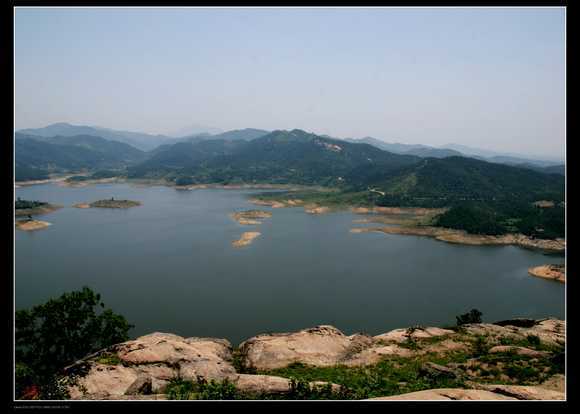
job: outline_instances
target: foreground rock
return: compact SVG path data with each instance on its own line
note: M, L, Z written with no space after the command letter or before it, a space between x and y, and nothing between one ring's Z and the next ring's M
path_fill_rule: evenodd
M550 377L549 373L539 376L535 383L523 385L508 376L494 376L501 384L495 384L476 373L480 367L489 370L485 360L479 361L473 352L477 347L478 339L485 338L488 355L522 355L526 364L534 364L538 361L549 361L562 354L565 337L565 322L557 319L530 320L526 319L514 319L490 324L485 323L465 325L459 330L415 326L405 329L397 329L374 336L362 334L346 335L335 327L324 325L295 332L257 335L241 343L237 351L224 339L192 337L188 338L166 333L155 333L114 345L89 356L65 369L68 379L78 381L68 386L72 399L164 399L171 380L178 379L196 382L200 379L231 382L240 392L251 398L269 395L283 395L292 392L291 381L271 371L297 363L312 367L328 367L340 365L348 367L370 367L389 357L397 365L407 358L411 358L410 363L421 362L416 375L429 381L447 380L459 381L469 389L444 388L379 398L388 400L455 399L549 399L564 399L564 379L562 375ZM524 341L533 336L545 347L540 350L505 344L507 340ZM459 351L471 356L468 360L445 364L440 357ZM544 351L546 345L557 346L553 353ZM309 383L311 388L327 384L313 381ZM330 384L335 392L341 390L341 384ZM501 370L501 363L494 368Z
M558 346L563 346L565 343L565 321L549 318L536 321L532 321L533 326L517 326L521 325L517 320L507 321L505 324L501 321L494 324L489 324L485 323L464 325L466 332L475 335L485 335L491 340L497 340L504 338L518 340L524 340L530 336L537 336L542 343Z
M444 388L440 389L433 389L397 395L385 397L370 398L369 401L385 400L389 401L396 400L410 401L417 400L515 400L518 398L511 397L485 390L461 389Z
M534 267L529 269L528 272L530 275L551 280L554 280L565 284L566 277L565 276L565 265L544 265L542 266Z
M241 235L240 239L233 241L232 244L235 247L242 247L248 245L252 243L254 239L261 235L261 233L259 232L245 232Z
M35 220L22 220L20 221L16 221L15 225L19 230L26 231L33 231L43 229L51 225L51 223L45 221Z
M70 386L69 391L72 399L81 399L88 395L100 395L119 396L146 392L154 394L162 394L171 379L178 378L195 381L200 377L210 380L221 380L237 373L232 364L232 348L230 343L224 339L206 338L184 338L176 335L163 333L154 333L139 338L112 346L66 369L71 376L80 371L86 372L86 375L79 377L78 384Z

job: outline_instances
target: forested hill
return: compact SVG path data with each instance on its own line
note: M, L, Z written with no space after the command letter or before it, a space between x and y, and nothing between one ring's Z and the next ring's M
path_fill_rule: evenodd
M366 182L358 185L373 185L386 193L379 203L385 205L441 206L463 201L496 201L507 200L532 201L544 199L560 201L564 201L565 177L557 174L545 174L528 169L487 162L470 158L454 156L442 159L431 158L422 160L416 164L400 170L395 173L378 172Z
M46 137L32 136L16 133L15 148L15 165L16 181L30 180L47 178L48 173L77 171L89 169L118 168L124 168L129 165L146 159L146 153L127 144L119 142L107 140L100 137L82 135L69 137L60 136L56 137Z
M357 170L362 171L371 165L384 171L392 171L398 168L416 163L420 158L389 153L367 144L355 144L323 137L296 129L291 131L275 131L250 141L207 140L195 143L180 143L159 152L148 160L129 169L129 177L165 177L191 183L219 182L226 183L242 182L247 183L258 182L345 186L345 177Z

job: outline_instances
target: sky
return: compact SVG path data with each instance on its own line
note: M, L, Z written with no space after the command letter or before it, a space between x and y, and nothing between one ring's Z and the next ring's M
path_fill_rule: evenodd
M342 138L371 136L385 141L440 146L451 142L497 151L562 158L565 150L565 8L92 8L16 8L15 13L15 129L35 128L58 122L164 134L169 134L195 124L225 130L245 128L280 129L300 129Z

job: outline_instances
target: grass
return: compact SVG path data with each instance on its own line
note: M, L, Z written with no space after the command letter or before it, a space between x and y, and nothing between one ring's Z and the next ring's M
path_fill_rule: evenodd
M292 385L288 393L275 395L255 395L241 393L231 382L186 381L177 378L169 384L167 391L168 399L272 399L295 400L325 399L355 400L401 394L436 388L467 388L466 381L483 383L529 385L540 383L555 374L564 373L564 363L562 349L545 345L537 337L529 336L522 340L502 340L512 345L522 346L525 342L529 348L549 350L549 354L545 357L535 358L510 352L489 354L489 348L498 343L490 337L481 335L474 337L462 337L454 339L469 342L471 345L468 351L453 351L445 353L428 353L407 358L398 356L390 356L375 365L363 367L352 367L341 365L318 367L295 363L283 368L258 372L246 369L242 363L242 357L239 350L234 349L232 362L238 373L262 374L288 378ZM438 342L448 337L447 336L416 339L406 344L423 350L426 345ZM440 375L424 368L426 362L430 362L453 369L454 375ZM327 382L326 386L311 387L309 383L315 381ZM341 389L337 391L330 388L332 383L341 385Z
M117 354L111 353L104 353L106 354L99 355L95 360L95 362L102 364L109 365L117 365L122 364L123 361L119 358Z

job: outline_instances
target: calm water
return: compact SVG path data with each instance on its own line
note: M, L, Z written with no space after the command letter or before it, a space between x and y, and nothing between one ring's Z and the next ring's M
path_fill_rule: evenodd
M170 332L185 336L212 336L228 338L235 344L258 333L291 331L320 324L332 324L347 333L364 332L375 334L410 325L454 324L456 315L475 307L483 312L484 321L521 317L564 317L565 288L563 284L528 276L527 267L548 263L563 263L564 259L510 246L488 247L453 245L427 238L370 233L351 234L352 220L362 217L347 212L316 216L305 214L301 208L273 209L273 216L258 226L242 226L228 217L230 212L257 207L247 202L247 196L255 191L221 190L178 191L165 187L134 187L122 184L106 184L83 188L69 188L48 184L15 189L18 197L60 204L66 207L41 218L54 224L48 228L34 232L16 231L16 308L28 307L86 285L101 293L106 305L136 325L131 334L137 336L155 331ZM71 204L112 197L142 201L142 206L126 210L72 208ZM263 233L250 245L239 250L230 244L243 233L256 229Z

